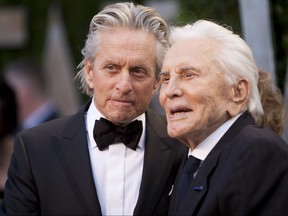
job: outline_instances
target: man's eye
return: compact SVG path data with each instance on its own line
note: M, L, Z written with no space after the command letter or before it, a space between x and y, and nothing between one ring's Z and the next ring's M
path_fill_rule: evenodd
M132 72L135 74L145 74L145 70L141 68L133 68Z
M132 73L135 77L142 78L148 76L148 74L146 70L142 68L134 68L131 70L131 75Z
M107 65L106 68L107 71L111 73L112 72L117 72L118 68L116 65Z
M113 65L108 65L107 68L109 70L115 70L117 68Z
M187 78L191 78L195 76L196 74L192 72L185 72L183 76Z
M170 77L167 75L162 75L160 79L161 81L161 83L167 83L169 81Z

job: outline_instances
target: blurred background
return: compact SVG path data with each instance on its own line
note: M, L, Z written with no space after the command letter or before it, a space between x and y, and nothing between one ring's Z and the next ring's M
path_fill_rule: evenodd
M107 4L122 1L94 0L0 0L0 68L3 75L7 66L20 59L32 59L39 64L39 73L42 73L46 84L42 86L45 90L46 94L53 102L57 108L60 116L74 113L87 98L80 93L74 80L77 71L76 68L82 59L81 52L89 27L89 23L93 16ZM259 68L270 73L273 81L279 88L288 102L288 78L286 78L287 69L288 37L288 0L215 0L144 0L134 2L154 7L170 25L183 25L201 18L212 20L229 26L244 38L251 47ZM283 136L287 141L288 131L285 130Z

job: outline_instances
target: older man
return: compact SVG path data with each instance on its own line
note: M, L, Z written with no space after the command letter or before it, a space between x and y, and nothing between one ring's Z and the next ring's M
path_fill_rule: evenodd
M258 74L251 51L245 42L237 35L225 28L210 21L201 20L191 25L172 28L171 39L172 45L164 60L161 77L160 103L165 109L168 122L168 134L178 139L190 148L187 159L180 169L175 184L169 211L169 215L287 215L288 211L288 146L281 138L269 129L256 126L254 122L253 116L264 115L257 86Z

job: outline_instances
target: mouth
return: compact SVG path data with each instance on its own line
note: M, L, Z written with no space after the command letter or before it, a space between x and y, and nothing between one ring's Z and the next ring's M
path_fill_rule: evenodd
M112 99L111 101L115 102L113 103L122 104L128 104L126 105L130 104L133 104L133 101L132 100L122 99Z
M185 107L175 107L170 109L169 108L169 113L168 113L170 117L181 117L185 116L189 113L193 111L192 109Z

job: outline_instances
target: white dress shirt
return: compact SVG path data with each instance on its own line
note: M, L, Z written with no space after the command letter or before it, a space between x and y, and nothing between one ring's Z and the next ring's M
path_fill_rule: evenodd
M136 151L133 150L127 147L122 143L110 145L107 149L100 151L93 137L94 122L104 116L98 111L94 104L93 99L87 112L86 119L86 125L88 137L88 145L90 156L93 176L101 209L103 215L132 215L138 199L139 192L142 176L144 156L144 147L145 127L146 123L145 118L145 113L135 119L142 121L143 127L143 131Z
M241 113L236 116L230 119L223 124L210 135L205 139L198 145L193 150L189 149L188 156L191 155L201 160L202 161L206 160L205 159L218 142L222 137L228 130L232 125L242 114L243 113Z

